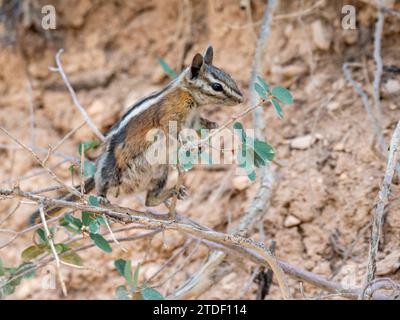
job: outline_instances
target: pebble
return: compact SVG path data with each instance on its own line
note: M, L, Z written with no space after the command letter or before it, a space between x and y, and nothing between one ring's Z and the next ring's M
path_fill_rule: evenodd
M384 87L385 91L389 94L395 94L400 93L400 81L399 81L395 79L389 79L384 85Z
M284 227L289 228L301 224L301 221L299 219L292 215L288 215L284 221Z
M315 138L314 138L310 135L307 135L303 136L297 137L292 140L291 139L290 146L294 149L298 149L302 150L307 149L315 142Z
M232 182L233 188L239 191L242 191L248 188L252 183L250 179L246 176L237 176L233 178Z
M332 35L331 34L323 24L321 20L315 20L311 25L313 40L314 43L318 49L325 50L329 50L331 42Z

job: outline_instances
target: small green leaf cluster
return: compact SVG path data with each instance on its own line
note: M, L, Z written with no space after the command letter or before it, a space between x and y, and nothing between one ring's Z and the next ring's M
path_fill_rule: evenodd
M126 280L126 285L122 285L116 288L116 298L119 300L163 300L165 299L161 293L154 289L143 285L139 285L138 280L139 276L140 264L138 264L132 277L132 268L130 260L119 259L114 261L114 264L117 270L120 274Z
M92 149L94 149L99 146L102 142L95 140L87 140L89 141L84 141L80 142L77 148L78 150L78 154L81 156L85 154L87 152ZM83 174L85 178L89 178L94 176L95 172L95 163L89 160L83 160ZM76 171L80 172L80 170L76 170L75 165L72 164L69 168L72 176ZM81 165L79 162L79 166Z
M29 247L23 250L21 254L21 259L25 262L29 262L46 252L51 253L51 248L48 240L43 229L38 229L36 232L39 239L39 243ZM75 265L82 266L82 259L77 253L73 252L67 252L72 249L70 245L65 244L61 243L55 243L54 246L57 253L62 261ZM54 229L50 229L50 233L54 234Z
M254 83L254 89L262 99L266 100L270 100L274 107L280 119L284 116L283 110L280 103L286 104L290 104L289 105L293 103L293 99L292 95L289 90L283 87L278 86L274 87L270 91L270 88L264 80L259 76L257 78L258 82Z
M259 168L266 165L266 161L272 161L275 155L273 148L267 143L256 138L255 139L248 137L245 131L243 125L239 122L237 122L233 125L235 133L240 137L240 146L239 151L237 154L237 162L239 166L245 170L248 177L253 182L256 178L256 173L255 168Z
M13 293L14 293L17 286L20 285L23 279L30 279L34 277L36 272L35 266L31 263L27 262L23 262L23 263L16 267L4 267L2 259L0 257L0 298L4 297Z
M82 211L81 215L81 219L78 218L69 213L65 215L63 219L60 220L60 224L65 227L69 230L76 233L83 232L89 235L95 245L107 253L112 252L112 248L108 242L100 233L100 226L107 224L106 217L90 212ZM99 202L96 196L90 195L88 201L90 205L95 206L99 206Z

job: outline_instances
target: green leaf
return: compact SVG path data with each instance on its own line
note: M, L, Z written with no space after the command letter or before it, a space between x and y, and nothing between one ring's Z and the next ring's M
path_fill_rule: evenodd
M89 228L90 232L95 234L99 233L100 229L100 226L97 220L94 220L89 224Z
M90 161L84 161L84 169L83 167L84 173L84 177L93 177L95 173L95 170L96 168L94 163Z
M256 179L256 172L253 170L249 175L248 173L248 177L251 181L255 181Z
M81 257L75 252L70 252L65 254L64 254L60 256L60 259L65 262L71 264L79 266L82 266L83 264Z
M178 76L177 75L175 72L167 63L163 58L159 58L159 60L158 61L161 66L166 74L171 78L174 79Z
M119 259L114 261L114 264L117 270L120 274L120 275L124 277L124 273L126 262L127 261L123 259Z
M186 161L182 166L184 171L186 171L186 172L191 170L193 168L193 164L189 161Z
M1 287L0 288L0 297L5 297L5 296L13 294L15 292L15 288L16 288L14 285L8 284Z
M242 143L246 143L246 133L243 126L240 122L235 122L233 126L235 134L238 134L236 135L240 136L241 140Z
M72 214L69 213L64 216L64 217L67 222L73 225L74 225L80 229L82 228L82 223L80 219L74 217Z
M71 175L73 175L75 171L75 165L73 164L69 166L68 170L70 171Z
M71 232L74 233L78 233L80 232L80 228L75 225L70 223L64 217L59 220L59 225L65 228Z
M99 206L99 201L97 197L96 196L90 195L88 201L90 205L95 206Z
M5 274L5 270L3 264L3 262L0 256L0 276L3 276Z
M245 170L247 174L251 173L253 171L253 167L255 154L253 148L252 148L245 144L241 145L241 149L237 154L237 162L239 166Z
M274 87L271 92L273 96L277 98L285 104L292 104L293 102L293 98L291 93L290 92L290 91L283 87Z
M156 290L152 288L144 288L140 290L144 300L165 300L164 296L162 295Z
M39 237L41 245L42 244L48 244L48 240L46 236L45 231L43 229L39 229L38 228L37 233Z
M8 267L10 268L5 268L5 273L10 274L15 274L18 269L15 267Z
M115 295L117 300L130 300L129 293L125 286L120 286L118 287L117 287Z
M82 222L84 226L89 226L91 222L92 222L96 219L96 215L93 213L85 211L82 211Z
M195 160L196 157L195 152L193 152L189 150L185 150L184 148L180 148L178 151L178 156L179 162L181 165L184 171L188 171L192 169L193 167L193 163L196 159Z
M23 262L18 268L18 272L26 272L23 276L24 279L31 279L35 277L36 273L36 267L33 263L27 262ZM29 270L31 271L28 271Z
M101 225L105 225L107 224L107 220L104 216L98 215L96 219L96 221L99 222L97 223Z
M275 110L280 118L282 119L284 115L283 111L279 103L276 99L272 99L272 102L274 106Z
M55 248L57 254L60 254L65 251L69 250L68 246L67 246L63 244L54 244L54 248Z
M255 92L256 91L260 97L266 100L268 99L267 94L266 96L266 91L264 89L260 84L256 83L254 85Z
M257 76L257 78L259 82L265 91L265 92L269 93L270 89L266 82L259 76Z
M138 286L138 281L140 268L140 264L139 262L135 270L134 274L133 287L133 291L135 291Z
M25 249L21 254L21 259L25 262L31 261L43 253L47 250L47 245L43 244L39 245L37 245L31 246Z
M200 154L201 160L202 158L202 163L210 165L212 165L212 158L207 152L203 151Z
M259 155L264 161L269 160L267 161L272 161L275 155L273 148L267 143L258 139L255 139L254 144L254 149L257 155Z
M243 127L242 123L238 122L236 122L233 124L233 128L237 130L244 130Z
M100 145L100 141L91 140L89 141L84 141L79 143L78 147L78 151L79 155L82 155L82 150L86 153L88 150L93 149L99 145Z
M132 278L131 261L129 260L127 261L126 261L124 269L124 277L130 289L131 287L132 289Z
M99 248L108 253L112 252L112 248L111 247L105 238L98 234L90 233L90 237Z

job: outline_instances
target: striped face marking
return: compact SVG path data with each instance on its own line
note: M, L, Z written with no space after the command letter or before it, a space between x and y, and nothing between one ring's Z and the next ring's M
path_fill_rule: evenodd
M197 99L199 103L204 104L231 105L235 105L243 101L243 97L234 80L225 72L211 65L204 64L203 69L196 78L189 80L189 85L193 94Z

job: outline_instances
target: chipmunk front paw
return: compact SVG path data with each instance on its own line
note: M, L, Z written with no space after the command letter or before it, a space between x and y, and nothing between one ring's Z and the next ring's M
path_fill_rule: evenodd
M97 196L98 201L100 205L107 206L109 206L111 204L109 200L104 196Z
M181 185L177 191L174 187L173 191L173 195L176 195L178 200L183 200L189 196L189 195L188 191L186 187L182 185L182 187Z
M210 130L212 129L216 129L220 126L217 123L204 118L201 118L200 120L200 124L201 128L210 129Z

